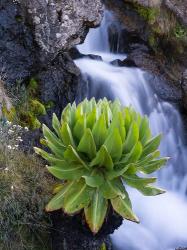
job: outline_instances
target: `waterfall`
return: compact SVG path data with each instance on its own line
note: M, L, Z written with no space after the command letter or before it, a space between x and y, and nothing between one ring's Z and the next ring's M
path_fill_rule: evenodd
M79 51L84 54L89 54L100 55L104 61L85 58L75 60L76 64L80 69L87 82L87 94L89 98L93 96L97 98L101 98L105 96L110 99L118 98L123 105L131 105L142 114L146 114L149 116L152 133L154 134L163 133L163 139L160 148L162 155L171 157L171 159L166 167L158 172L157 176L159 185L167 190L166 194L154 197L145 197L134 190L129 189L134 211L140 219L141 223L139 225L125 220L122 226L111 235L115 250L169 250L181 246L187 246L187 200L186 196L187 190L187 149L184 144L183 139L183 130L182 121L179 113L173 105L160 99L154 92L150 82L148 80L150 78L148 73L137 68L120 67L112 65L110 62L117 59L125 59L126 55L111 52L111 45L109 42L108 27L113 24L120 32L120 26L111 12L107 11L100 27L96 29L91 29L83 45L78 46ZM117 48L117 44L115 44L114 48Z

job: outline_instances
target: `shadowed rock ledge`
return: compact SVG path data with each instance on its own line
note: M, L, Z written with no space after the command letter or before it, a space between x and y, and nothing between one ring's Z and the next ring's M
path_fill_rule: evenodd
M1 77L4 81L7 87L11 90L12 86L19 84L27 85L32 76L38 81L38 98L46 102L55 102L55 107L50 111L60 113L64 106L69 102L81 98L81 75L79 70L68 55L68 50L72 47L84 41L84 39L90 27L98 26L102 18L103 12L103 7L100 0L93 1L89 0L80 1L72 0L65 1L43 0L35 1L37 0L0 0L0 67Z

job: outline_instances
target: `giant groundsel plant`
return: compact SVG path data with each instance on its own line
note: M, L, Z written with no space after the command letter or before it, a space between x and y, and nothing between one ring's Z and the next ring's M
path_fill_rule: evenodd
M169 158L160 158L160 154L158 148L161 139L161 135L152 138L147 117L142 117L130 107L122 107L118 100L113 102L104 99L96 102L94 98L90 100L86 99L77 106L75 103L67 105L62 114L60 122L54 113L52 121L53 133L47 126L43 125L44 144L50 149L51 153L46 152L40 148L35 148L35 152L40 155L50 163L47 168L51 174L63 182L55 190L55 195L46 207L47 212L62 209L66 213L72 215L84 210L86 220L91 230L94 234L98 232L102 226L106 216L109 206L112 206L113 210L119 214L124 218L138 223L139 221L136 215L133 213L130 199L126 190L127 185L136 189L144 195L150 196L161 194L165 191L151 185L157 178L146 176L163 167Z

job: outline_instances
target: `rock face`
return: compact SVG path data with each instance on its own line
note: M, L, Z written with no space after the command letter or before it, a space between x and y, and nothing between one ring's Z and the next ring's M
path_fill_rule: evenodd
M91 0L85 0L81 1L73 0L32 0L21 0L21 5L24 6L28 19L29 23L34 27L34 33L35 39L38 44L42 50L49 54L53 56L61 50L67 50L83 41L87 32L89 27L94 27L100 24L102 16L102 6L100 0L93 1Z
M5 108L7 112L10 112L12 107L12 104L10 98L8 97L4 88L4 84L2 80L0 80L0 120L3 116L3 109Z
M82 1L74 0L0 0L0 75L6 83L6 86L10 91L13 87L30 85L32 78L37 86L35 90L38 99L46 106L51 102L53 107L50 107L46 116L40 117L40 121L47 123L50 127L51 116L54 111L59 117L62 110L68 102L78 101L84 97L84 82L82 79L80 71L74 63L68 52L69 49L83 41L90 27L98 26L102 18L103 8L100 0L80 0ZM68 228L64 228L66 235L70 241L66 241L64 238L60 238L61 249L71 249L73 239L75 244L72 249L83 250L82 240L78 247L75 241L79 242L80 236L79 232L70 232ZM25 135L24 141L27 145L28 149L24 145L24 149L28 151L39 142L40 135L40 131L36 130ZM94 241L92 236L84 241L88 249L100 249L101 240ZM0 84L0 102L8 102L3 89ZM59 249L55 242L53 242L53 249ZM108 244L109 241L103 237L102 240ZM93 244L95 248L92 248Z
M94 27L100 24L103 11L101 1L79 1L73 0L69 1L38 0L40 1L32 0L0 0L0 71L4 78L8 86L14 85L18 82L24 84L28 82L30 78L34 76L38 80L39 86L38 92L41 94L41 99L46 102L53 101L56 105L56 110L59 113L67 102L72 101L79 95L81 76L80 72L66 52L73 46L83 41L88 31L89 27Z
M187 1L169 0L116 0L105 0L105 3L108 8L114 11L121 24L121 33L117 35L114 33L118 30L112 29L111 36L118 36L119 43L118 48L119 52L128 53L129 60L133 60L137 66L150 72L157 76L160 80L160 84L155 84L155 88L162 98L178 103L187 109L187 89L183 87L181 89L181 83L183 80L183 75L187 68L187 30L186 21Z

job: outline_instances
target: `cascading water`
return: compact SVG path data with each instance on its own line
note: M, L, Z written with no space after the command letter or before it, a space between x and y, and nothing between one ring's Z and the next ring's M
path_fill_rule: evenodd
M186 196L187 186L187 150L183 143L183 130L180 115L176 109L170 103L161 101L152 90L151 84L147 79L148 74L137 68L118 67L111 64L109 62L116 59L124 59L126 55L114 54L110 53L110 46L108 38L108 28L110 24L117 25L114 18L110 12L106 11L102 26L96 29L91 29L84 44L78 47L79 51L84 54L91 54L100 55L104 61L83 58L74 61L81 70L88 83L87 89L88 97L94 96L100 98L105 96L111 99L118 98L125 105L131 105L138 111L149 116L151 126L153 134L163 133L163 140L160 148L161 152L164 156L171 156L171 159L166 168L158 172L158 184L167 189L167 193L163 195L155 197L144 197L134 190L129 190L134 210L140 219L141 223L140 225L125 221L121 227L111 236L116 250L169 250L179 246L187 246L187 200Z

